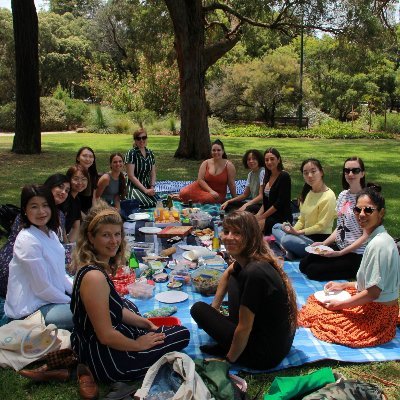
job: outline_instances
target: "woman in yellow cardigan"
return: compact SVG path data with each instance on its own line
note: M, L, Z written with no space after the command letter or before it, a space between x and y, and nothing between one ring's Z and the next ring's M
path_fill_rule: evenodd
M300 203L300 216L298 221L293 227L287 223L274 225L272 232L275 237L277 242L287 251L289 258L302 258L307 254L305 250L306 247L316 241L320 242L326 239L332 233L334 220L336 216L336 198L334 193L331 189L327 187L323 180L324 174L322 166L319 160L311 158L303 161L300 170L302 172L305 183L299 199Z

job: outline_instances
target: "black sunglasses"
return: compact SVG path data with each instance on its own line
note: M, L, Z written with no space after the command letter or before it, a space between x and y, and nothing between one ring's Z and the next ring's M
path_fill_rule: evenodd
M142 137L137 137L136 140L139 141L143 141L147 140L147 136L140 136Z
M365 214L370 215L376 210L376 208L367 206L368 207L361 207L355 206L353 209L354 214L360 214L363 210Z
M360 174L359 173L362 171L361 168L343 168L343 172L346 174L350 174L351 171L354 175Z

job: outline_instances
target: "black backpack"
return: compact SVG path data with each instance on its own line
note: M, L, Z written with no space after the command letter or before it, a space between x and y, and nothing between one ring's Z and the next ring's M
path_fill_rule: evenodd
M4 236L8 237L11 231L12 226L17 215L21 212L20 208L14 205L10 204L2 204L4 205L0 205L0 236Z

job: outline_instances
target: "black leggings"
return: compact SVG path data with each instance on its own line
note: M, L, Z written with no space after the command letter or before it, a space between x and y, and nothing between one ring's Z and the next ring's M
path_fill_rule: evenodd
M319 255L309 254L301 260L299 265L300 271L306 275L310 279L320 281L338 280L342 279L347 280L355 278L362 259L362 254L349 253L342 256L336 257L324 257ZM334 245L332 248L337 251L338 247Z

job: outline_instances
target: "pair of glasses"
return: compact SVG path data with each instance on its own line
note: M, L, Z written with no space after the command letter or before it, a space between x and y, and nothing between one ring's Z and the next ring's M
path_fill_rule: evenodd
M367 206L368 207L361 207L355 206L353 209L354 214L360 214L363 210L365 214L370 215L376 210L376 208Z
M343 172L346 174L350 174L351 171L354 175L360 174L359 173L362 171L361 168L343 168Z
M71 180L74 182L78 183L82 182L86 182L89 180L86 178L73 177Z
M142 137L137 137L136 140L139 141L143 141L147 140L147 136L140 136Z

